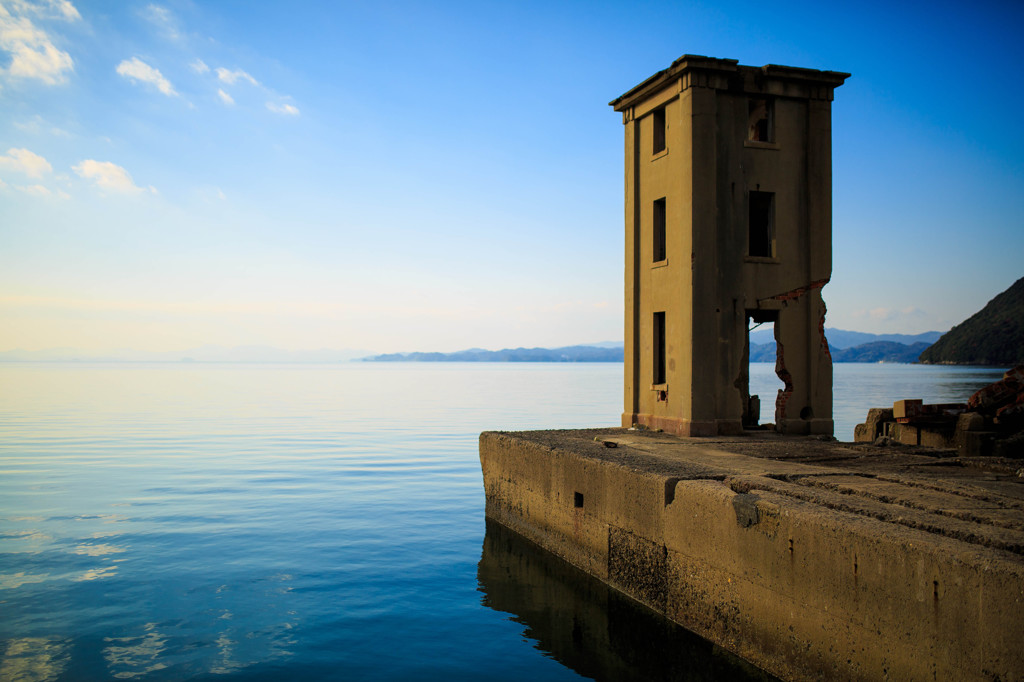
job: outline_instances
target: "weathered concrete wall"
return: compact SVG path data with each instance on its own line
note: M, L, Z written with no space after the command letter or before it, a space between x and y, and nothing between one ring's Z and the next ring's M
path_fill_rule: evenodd
M482 433L480 447L489 516L664 615L771 672L787 679L1024 679L1024 649L1019 645L1024 626L1024 510L1009 505L983 542L970 542L971 534L987 534L968 523L974 510L959 522L937 509L935 518L916 508L964 505L959 496L933 501L924 491L915 499L915 484L900 483L899 493L911 501L894 511L882 502L894 484L880 482L877 494L863 487L864 476L837 470L689 449L686 456L664 455L673 446L656 444L639 449L608 431L578 438ZM969 502L970 507L999 507L991 500ZM613 450L593 441L593 435L619 445ZM789 482L805 475L816 481Z
M515 615L514 620L525 627L524 635L536 641L538 648L586 678L619 682L643 682L677 680L692 682L752 681L769 682L770 676L739 658L731 655L707 640L684 630L626 596L496 522L488 520L477 575L485 606Z

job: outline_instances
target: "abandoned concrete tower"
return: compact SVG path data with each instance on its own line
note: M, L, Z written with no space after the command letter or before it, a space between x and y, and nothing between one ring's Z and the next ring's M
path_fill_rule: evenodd
M777 345L777 372L784 385L776 398L775 429L794 434L833 434L831 359L823 330L825 311L821 290L831 276L831 99L849 74L780 66L749 67L732 60L686 55L612 102L625 124L625 374L623 426L641 425L687 436L733 434L757 423L760 404L748 394L749 323L774 322Z

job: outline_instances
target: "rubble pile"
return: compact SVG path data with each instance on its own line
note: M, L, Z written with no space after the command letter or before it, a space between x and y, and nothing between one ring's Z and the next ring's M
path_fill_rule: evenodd
M967 409L992 419L995 423L1004 427L1020 429L1024 424L1024 364L1005 372L1003 379L977 391L967 402Z
M1024 458L1024 364L1007 371L1001 380L979 390L965 404L925 404L920 400L896 400L892 409L874 408L869 411L866 421L855 428L855 442L870 442L880 445L896 444L919 445L945 449L955 449L958 455L964 457L989 456Z

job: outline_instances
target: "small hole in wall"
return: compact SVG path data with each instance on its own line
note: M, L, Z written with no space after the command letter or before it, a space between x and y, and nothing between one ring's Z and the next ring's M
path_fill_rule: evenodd
M933 597L936 602L939 598L939 585L938 581L933 581Z
M574 492L574 508L582 508L584 505L584 497L582 493L578 492Z

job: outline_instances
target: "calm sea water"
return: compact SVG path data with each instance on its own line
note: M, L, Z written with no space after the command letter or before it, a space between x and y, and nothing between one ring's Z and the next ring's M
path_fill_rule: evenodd
M621 366L613 364L452 364L252 365L2 364L0 368L0 680L365 679L738 679L761 674L707 643L683 632L485 520L476 438L480 430L616 426L621 409ZM868 409L904 397L956 401L1001 375L993 369L893 365L836 365L836 435L847 440ZM778 383L769 364L752 366L752 392L761 394L767 422Z

